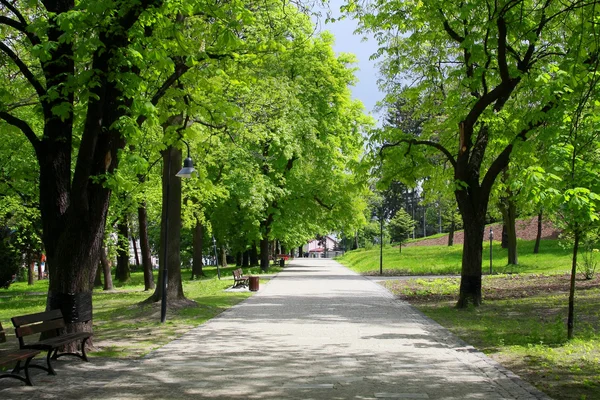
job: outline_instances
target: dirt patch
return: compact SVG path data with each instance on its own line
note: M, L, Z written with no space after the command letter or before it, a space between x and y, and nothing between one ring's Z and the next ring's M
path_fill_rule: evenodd
M528 219L520 220L516 222L517 237L523 240L535 240L537 235L537 217L533 217ZM405 247L416 246L448 245L448 235L444 236L432 239L426 239L406 244ZM561 231L554 227L550 221L544 221L542 227L542 239L557 239ZM489 236L489 227L492 227L494 234L494 240L500 241L502 229L502 223L489 225L484 233L484 240L488 240ZM464 231L457 231L454 235L454 244L463 244L464 240Z

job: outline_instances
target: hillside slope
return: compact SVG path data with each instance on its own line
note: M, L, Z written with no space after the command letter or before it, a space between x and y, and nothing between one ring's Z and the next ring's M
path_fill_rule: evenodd
M519 239L526 240L535 240L537 233L537 217L533 217L528 219L520 220L516 221L517 236ZM421 241L406 244L405 247L418 246L447 245L448 239L448 234L439 238L420 240ZM542 231L542 239L557 239L560 231L555 228L550 221L544 221ZM489 228L492 227L494 234L494 241L500 241L501 237L502 227L501 223L487 225L484 235L484 240L489 240ZM461 230L454 233L454 244L462 244L464 240L464 232Z

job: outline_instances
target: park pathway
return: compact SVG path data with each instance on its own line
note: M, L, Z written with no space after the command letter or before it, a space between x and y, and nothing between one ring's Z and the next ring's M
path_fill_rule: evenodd
M55 398L56 388L48 389L43 397L44 386L36 388L16 387L0 392L1 398L26 398L99 399L356 399L549 399L545 395L455 337L404 302L397 300L384 288L330 260L300 259L294 261L252 297L138 361L130 362L74 363L73 372L85 370L84 380L65 382L61 396Z

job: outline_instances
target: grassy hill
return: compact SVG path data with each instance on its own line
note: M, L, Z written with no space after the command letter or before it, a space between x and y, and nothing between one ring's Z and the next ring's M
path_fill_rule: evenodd
M384 246L383 257L383 275L447 275L460 274L462 255L462 245L449 246L416 246L403 248L401 254L397 247ZM561 247L558 240L541 240L540 254L533 254L534 241L518 240L518 249L519 265L507 265L507 250L501 248L500 243L494 241L492 249L493 273L562 273L570 271L570 262L571 250ZM360 249L349 252L337 260L357 272L366 275L374 275L379 274L379 247L374 247L368 250ZM485 273L489 272L489 242L484 242L483 251L482 269Z

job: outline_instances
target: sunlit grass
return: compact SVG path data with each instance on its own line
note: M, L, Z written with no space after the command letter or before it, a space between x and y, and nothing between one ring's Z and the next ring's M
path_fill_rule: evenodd
M419 246L403 247L401 253L398 247L385 246L383 252L383 275L460 275L462 260L462 244L452 246ZM518 247L519 265L507 265L507 249L502 249L499 242L493 242L492 251L492 273L560 273L569 271L571 254L569 249L562 248L557 240L542 240L539 254L533 254L534 241L526 241L518 240ZM379 274L379 247L374 247L368 250L360 249L351 251L340 257L338 261L359 273L369 275ZM489 242L484 242L483 249L482 269L485 273L489 273Z
M132 358L142 356L178 337L190 329L203 323L250 296L250 292L225 292L224 290L233 285L232 272L236 267L221 268L221 280L217 279L216 267L204 267L205 277L190 281L191 271L186 269L182 270L182 283L185 297L194 302L183 306L179 304L172 304L167 313L167 320L165 324L160 324L160 303L147 304L143 302L152 295L154 291L144 291L143 272L133 272L130 279L125 283L114 281L115 290L106 292L99 288L94 289L93 297L94 351L90 352L90 357L109 357ZM0 289L0 320L9 333L12 333L10 319L14 316L45 311L48 286L48 280L41 280L28 287L27 282L15 282L8 290ZM17 344L16 339L8 337L8 343L2 344L2 348L14 348ZM244 269L246 275L261 275L260 268ZM272 267L267 273L276 273L282 269L278 267ZM261 286L267 283L267 279L261 279ZM157 283L157 271L154 271L154 278Z

